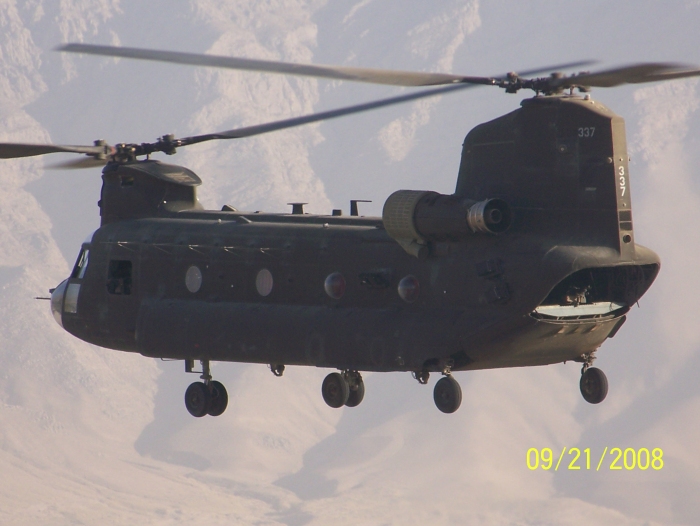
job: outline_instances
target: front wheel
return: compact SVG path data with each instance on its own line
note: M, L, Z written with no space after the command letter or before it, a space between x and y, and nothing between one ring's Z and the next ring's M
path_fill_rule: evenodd
M191 415L199 418L205 416L208 412L210 408L212 399L209 389L203 382L193 382L187 389L185 395L185 404L188 411Z
M207 414L211 416L220 416L226 410L228 402L228 395L225 386L217 381L211 381L209 385L211 396L211 402Z
M339 408L346 404L348 400L350 391L349 386L342 374L335 372L327 375L322 384L322 395L325 402L332 408Z
M364 397L365 393L365 388L363 380L362 381L361 377L357 384L355 389L350 389L348 398L344 406L351 407L355 407L359 405L362 401Z

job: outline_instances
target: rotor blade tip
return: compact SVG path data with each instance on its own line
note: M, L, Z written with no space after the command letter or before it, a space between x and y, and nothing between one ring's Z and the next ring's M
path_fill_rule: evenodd
M54 48L55 51L64 52L81 52L79 53L85 52L85 48L90 46L82 43L64 43Z

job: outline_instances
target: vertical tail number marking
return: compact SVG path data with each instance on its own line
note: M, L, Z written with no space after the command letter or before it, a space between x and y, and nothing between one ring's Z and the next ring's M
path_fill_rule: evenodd
M626 180L625 167L621 165L621 166L618 167L618 174L619 186L621 193L621 197L624 197L626 192Z

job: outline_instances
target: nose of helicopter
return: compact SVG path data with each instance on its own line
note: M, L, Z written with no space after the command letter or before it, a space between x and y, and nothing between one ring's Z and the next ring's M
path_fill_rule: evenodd
M51 291L51 310L55 320L63 328L62 319L62 313L63 301L66 288L68 280L63 280L57 287Z

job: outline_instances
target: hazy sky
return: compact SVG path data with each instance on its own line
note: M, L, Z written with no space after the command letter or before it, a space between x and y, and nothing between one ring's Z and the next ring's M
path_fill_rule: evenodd
M695 262L700 253L700 183L700 93L696 79L671 83L595 90L591 95L624 116L627 126L636 241L656 250L662 260L662 273L616 337L601 346L596 364L607 373L611 389L605 403L590 407L579 396L579 364L455 374L463 389L463 406L453 415L443 415L432 404L432 385L422 387L407 374L369 374L365 401L356 409L332 410L319 395L325 370L292 367L278 380L263 366L214 363L214 376L228 387L230 403L223 417L193 419L182 402L185 387L197 378L185 374L181 362L164 362L89 346L72 338L54 323L46 302L32 300L66 277L83 239L98 226L99 169L71 172L44 169L43 159L0 162L0 460L0 521L4 524L182 523L203 524L694 524L700 514L700 388L698 382L700 336L695 307L700 281ZM149 141L168 132L181 136L270 121L401 93L399 88L64 55L50 51L61 42L83 41L292 61L490 75L584 59L599 60L599 68L643 61L700 62L700 3L689 1L436 1L174 0L64 0L60 2L0 0L0 141L88 144L101 137L112 143ZM453 191L463 138L473 126L512 110L529 94L507 95L495 89L480 88L436 99L240 141L194 146L167 160L191 167L202 177L201 197L204 205L283 211L289 201L308 201L310 211L348 210L348 199L372 199L363 212L378 214L386 197L397 188ZM525 452L530 448L588 447L597 456L606 447L664 449L663 470L529 471Z

